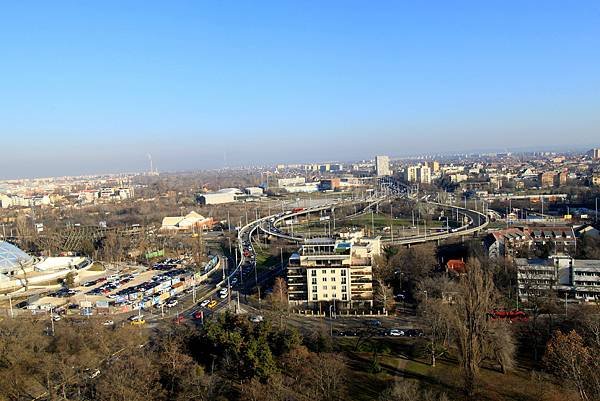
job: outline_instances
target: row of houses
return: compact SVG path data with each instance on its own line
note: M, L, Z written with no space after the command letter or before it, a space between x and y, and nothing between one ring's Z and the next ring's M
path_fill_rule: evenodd
M577 242L577 234L572 226L524 226L520 227L513 227L502 230L494 231L490 233L485 237L484 242L489 257L493 258L497 257L516 256L527 256L536 248L544 247L553 253L557 252L568 253L572 254L576 252Z

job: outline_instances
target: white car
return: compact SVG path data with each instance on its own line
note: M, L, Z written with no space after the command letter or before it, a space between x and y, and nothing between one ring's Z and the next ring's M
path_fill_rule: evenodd
M226 292L222 293L219 294L220 299L224 299L228 297L228 293Z
M144 315L133 315L128 318L129 321L134 321L143 320Z
M53 315L52 318L53 321L60 321L61 319L62 318L58 315Z
M206 299L204 300L200 303L201 308L202 307L206 307L210 302L210 300L208 299Z
M114 321L112 320L107 320L102 323L105 326L110 326L114 325Z
M396 329L391 329L389 333L390 336L404 336L404 331Z
M176 300L170 300L170 301L166 303L166 305L169 309L170 308L174 307L178 305L178 301Z
M251 316L249 320L254 323L258 323L263 321L263 316L259 315L255 315L257 316Z

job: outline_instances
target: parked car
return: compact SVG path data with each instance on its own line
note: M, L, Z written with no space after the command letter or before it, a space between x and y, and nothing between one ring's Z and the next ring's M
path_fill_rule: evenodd
M110 326L114 325L114 321L112 320L107 320L103 322L102 325L106 326Z
M170 308L174 307L178 305L178 301L174 299L173 300L169 300L166 304L167 307Z
M258 323L263 321L263 316L259 315L255 315L257 316L251 316L249 320L254 323Z
M392 336L404 336L404 331L399 329L392 329L389 331L389 335Z

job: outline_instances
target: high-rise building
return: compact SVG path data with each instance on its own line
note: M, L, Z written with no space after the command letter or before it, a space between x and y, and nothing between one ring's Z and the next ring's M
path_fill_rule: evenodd
M431 183L431 169L427 165L410 166L406 167L405 172L405 180L408 182L415 182L429 184Z
M589 153L590 153L590 156L594 159L600 159L600 148L593 148L595 149L591 149Z
M436 173L440 170L440 163L437 161L433 161L432 164L432 170L435 174Z
M389 157L387 156L376 156L375 160L376 164L376 175L379 176L388 176L391 174L389 166Z
M432 183L431 182L431 168L426 165L422 166L418 169L417 177L417 181L421 183L428 184Z

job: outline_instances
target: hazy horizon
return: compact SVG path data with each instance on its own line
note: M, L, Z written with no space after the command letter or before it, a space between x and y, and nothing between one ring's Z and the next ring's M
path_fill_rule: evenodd
M382 2L376 5L356 1L310 2L202 3L181 1L167 4L155 2L49 3L10 3L4 6L0 31L4 61L0 66L0 128L4 152L0 160L0 178L43 177L147 170L149 152L161 172L310 161L365 159L381 153L393 156L513 149L583 149L600 144L600 4L582 1L575 5L553 0L543 4L460 2L417 5Z

